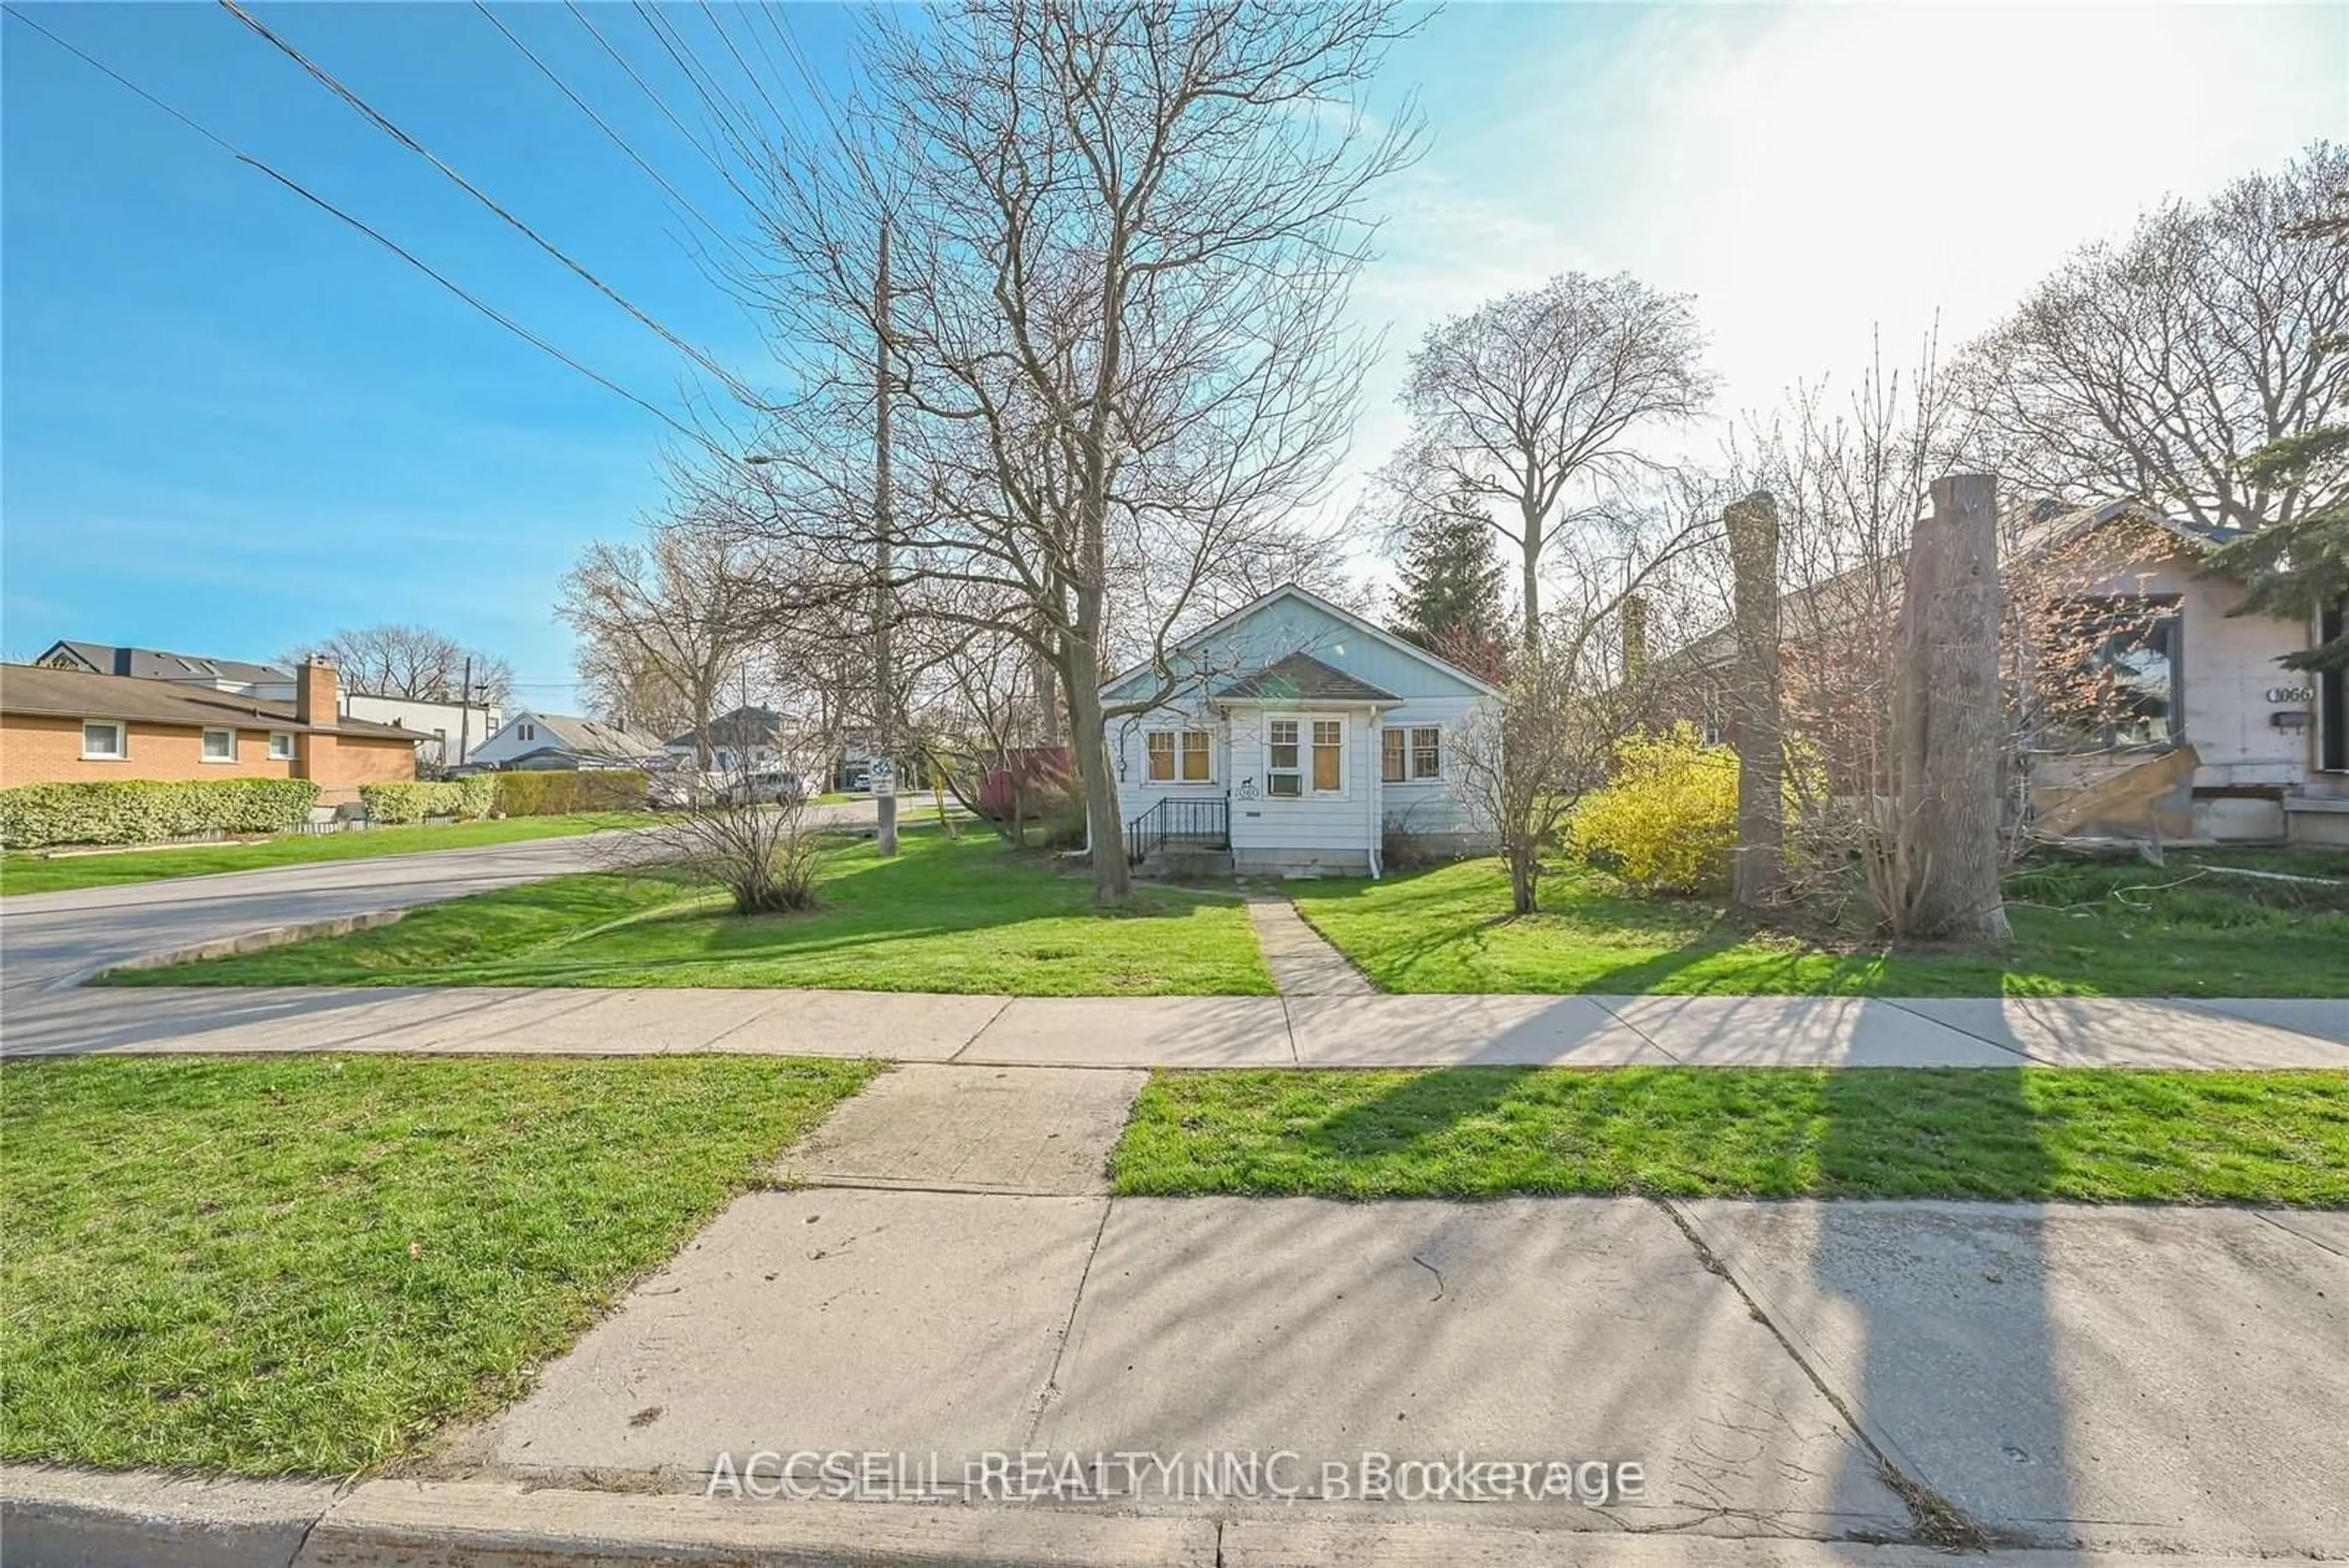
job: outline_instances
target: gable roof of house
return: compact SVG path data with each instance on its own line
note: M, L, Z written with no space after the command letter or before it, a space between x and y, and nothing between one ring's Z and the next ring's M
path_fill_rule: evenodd
M2230 525L2207 524L2165 514L2143 501L2124 498L2082 506L2031 520L2001 542L2002 567L2044 557L2119 521L2134 521L2167 534L2197 556L2205 556L2251 532ZM1837 625L1860 613L1884 584L1874 574L1889 573L1894 592L1904 569L1904 550L1783 594L1780 610L1782 623L1800 615L1811 625ZM1735 652L1734 626L1725 621L1683 644L1666 657L1697 669L1727 661Z
M526 722L536 726L539 737L554 742L554 747L580 755L616 758L653 757L664 753L662 742L598 720L524 710L514 713L498 733L502 735L517 724ZM538 751L554 749L542 745Z
M710 745L740 749L744 743L761 744L772 742L782 734L785 725L784 715L763 706L749 704L712 720L708 726L708 739ZM669 749L694 748L698 740L694 732L688 730L665 742Z
M1293 652L1212 693L1216 698L1273 701L1332 701L1400 703L1402 698L1302 652Z
M2026 560L2059 548L2123 518L2137 521L2164 531L2198 554L2207 554L2249 535L2251 530L2229 524L2212 524L2169 514L2137 499L2121 499L2078 507L2027 524L2015 535L2013 555Z
M0 668L0 713L120 721L191 727L263 728L418 742L421 732L365 720L346 718L308 724L296 718L294 702L264 700L177 682L48 667L10 665Z
M1498 690L1493 684L1417 645L1296 584L1287 582L1180 639L1167 650L1176 653L1207 639L1237 625L1284 597L1294 598L1420 662L1427 664L1484 694L1495 695ZM1153 660L1143 660L1130 666L1102 684L1103 693L1153 670Z
M49 665L61 659L72 659L89 673L178 681L223 680L245 684L285 683L295 680L295 672L287 667L73 639L59 639L35 659L34 664Z

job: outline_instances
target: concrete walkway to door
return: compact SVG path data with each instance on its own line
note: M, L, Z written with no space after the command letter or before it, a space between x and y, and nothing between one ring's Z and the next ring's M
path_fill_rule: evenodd
M1302 919L1288 898L1275 893L1251 893L1246 901L1248 917L1278 989L1284 996L1367 996L1376 994L1375 987L1348 959Z

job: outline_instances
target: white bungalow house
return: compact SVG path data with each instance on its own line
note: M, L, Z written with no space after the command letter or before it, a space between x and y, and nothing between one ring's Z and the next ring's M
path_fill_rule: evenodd
M495 732L471 751L471 761L476 764L522 771L613 768L639 769L660 765L667 758L660 742L598 720L519 709Z
M1299 876L1381 874L1381 844L1391 829L1436 849L1470 851L1492 842L1467 794L1458 751L1464 727L1481 702L1498 694L1487 682L1293 584L1279 587L1169 649L1165 673L1148 664L1120 674L1102 689L1106 704L1143 701L1171 680L1168 698L1147 711L1106 721L1106 753L1115 771L1129 855L1142 862L1174 850L1226 852L1236 873Z

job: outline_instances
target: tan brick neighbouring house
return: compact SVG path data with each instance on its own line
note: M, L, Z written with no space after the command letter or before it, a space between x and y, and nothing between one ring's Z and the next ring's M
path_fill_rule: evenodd
M145 780L175 781L262 777L307 778L319 784L321 805L355 800L357 785L413 779L418 732L337 716L337 675L331 663L306 663L299 668L295 701L274 701L162 680L18 665L0 666L0 788L36 783Z

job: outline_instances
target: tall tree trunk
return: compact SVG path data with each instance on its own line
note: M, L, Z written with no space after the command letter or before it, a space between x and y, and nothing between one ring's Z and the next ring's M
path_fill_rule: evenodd
M1784 736L1780 680L1781 641L1778 573L1779 527L1774 499L1759 492L1730 506L1723 514L1733 564L1737 662L1735 747L1739 764L1736 846L1733 849L1732 896L1736 907L1754 911L1779 903L1784 892Z
M1068 704L1071 747L1084 795L1096 899L1100 903L1116 903L1129 897L1131 885L1115 779L1107 757L1102 707L1099 693L1098 656L1092 645L1081 638L1069 638L1064 644L1062 682Z
M1999 775L2004 728L1998 670L2001 593L1998 576L1995 484L1988 475L1953 475L1932 483L1930 515L1920 522L1911 547L1902 609L1902 670L1898 726L1900 790L1898 831L1908 836L1912 880L1899 918L1909 934L2002 940L2011 934L2000 891Z
M1520 536L1522 550L1522 572L1521 587L1524 615L1522 639L1527 649L1537 648L1540 640L1538 566L1545 539L1541 516L1528 505L1523 512Z

